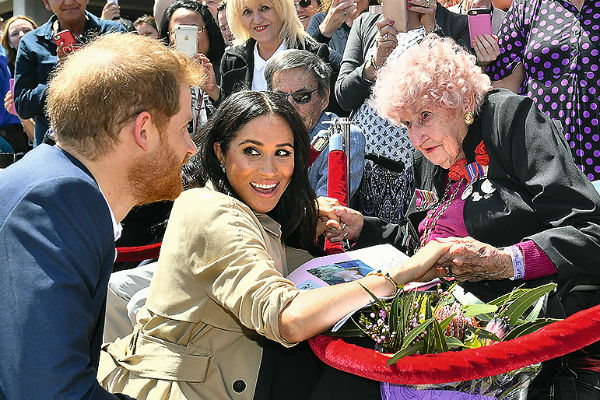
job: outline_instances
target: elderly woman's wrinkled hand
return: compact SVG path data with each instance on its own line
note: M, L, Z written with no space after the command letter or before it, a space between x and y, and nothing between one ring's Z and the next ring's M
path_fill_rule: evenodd
M476 240L470 237L463 238L453 238L437 239L440 243L449 244L451 245L446 253L439 258L437 264L443 268L445 272L443 275L454 278L459 281L467 281L500 280L510 278L514 276L514 271L511 257L509 252Z
M473 47L475 51L477 57L477 61L478 65L484 68L496 59L500 53L500 49L498 43L498 37L494 35L482 34L475 37L473 41Z
M407 8L411 11L421 14L420 20L421 24L425 29L427 33L431 32L435 29L436 23L435 17L437 8L437 0L407 0Z

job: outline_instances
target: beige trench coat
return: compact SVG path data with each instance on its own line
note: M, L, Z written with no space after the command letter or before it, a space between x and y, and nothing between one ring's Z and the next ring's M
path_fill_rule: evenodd
M151 283L147 303L138 316L138 322L133 334L104 346L101 356L98 378L101 384L110 391L124 393L138 399L253 399L262 353L260 345L263 336L291 347L279 334L279 314L298 293L294 285L281 275L287 274L284 248L280 239L280 225L266 215L256 214L242 202L209 188L186 190L175 202L166 231L156 271Z

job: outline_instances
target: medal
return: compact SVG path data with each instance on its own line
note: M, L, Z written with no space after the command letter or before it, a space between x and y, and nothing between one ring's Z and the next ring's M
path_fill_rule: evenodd
M472 184L468 184L463 192L461 196L461 198L463 201L467 199L471 194L473 191L473 189Z
M489 179L485 179L481 185L481 190L486 194L490 194L494 192L496 190L492 184Z
M478 201L482 199L482 196L478 193L480 192L474 192L472 196L472 201Z

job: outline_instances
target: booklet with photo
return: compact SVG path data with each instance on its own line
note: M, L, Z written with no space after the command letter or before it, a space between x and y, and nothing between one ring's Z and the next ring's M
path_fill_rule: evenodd
M300 290L310 290L318 288L356 280L365 276L370 272L380 270L384 271L401 264L410 257L389 244L383 244L357 250L316 258L309 261L300 266L287 276ZM410 290L418 288L422 290L434 286L439 280L428 282L412 282L404 286L405 290ZM356 310L343 317L332 329L335 333Z

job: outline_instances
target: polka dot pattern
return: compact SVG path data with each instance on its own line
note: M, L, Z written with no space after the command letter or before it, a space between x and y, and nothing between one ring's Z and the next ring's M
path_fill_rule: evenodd
M551 118L560 121L566 138L576 163L591 181L600 179L600 130L598 105L600 101L600 57L600 0L585 0L581 12L567 0L514 0L498 36L501 54L487 71L493 80L498 80L509 75L520 61L524 66L526 77L520 93L532 97L539 109Z

